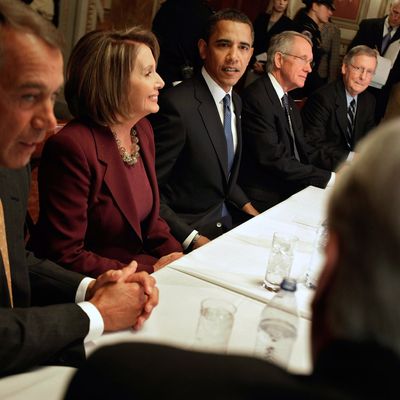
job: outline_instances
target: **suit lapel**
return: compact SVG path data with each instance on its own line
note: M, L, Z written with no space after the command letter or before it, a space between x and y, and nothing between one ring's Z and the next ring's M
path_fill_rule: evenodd
M194 96L199 102L198 111L202 120L207 133L211 141L221 167L227 180L228 180L227 159L227 154L226 141L223 126L213 98L203 78L201 77L194 80L194 89L195 91Z
M342 80L337 82L335 89L336 91L336 119L342 135L347 144L346 132L347 126L347 102L345 89Z
M104 181L108 188L118 208L125 217L139 238L141 238L141 230L137 215L137 211L129 187L130 184L123 169L125 165L123 165L113 137L111 131L105 127L95 127L97 128L92 128L94 132L94 140L96 145L98 160L105 165Z

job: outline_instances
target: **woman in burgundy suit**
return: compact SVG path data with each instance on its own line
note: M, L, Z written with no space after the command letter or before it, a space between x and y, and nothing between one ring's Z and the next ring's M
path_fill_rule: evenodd
M182 255L181 245L172 236L166 223L159 215L159 195L154 166L155 153L153 133L150 123L143 117L158 110L158 92L165 84L156 72L156 62L159 50L157 42L153 34L135 27L122 31L96 31L86 34L76 45L69 60L65 95L69 108L75 119L47 141L43 151L39 174L40 212L38 223L29 244L39 257L47 257L70 269L95 277L109 269L121 268L133 260L137 261L139 270L151 272L160 268Z

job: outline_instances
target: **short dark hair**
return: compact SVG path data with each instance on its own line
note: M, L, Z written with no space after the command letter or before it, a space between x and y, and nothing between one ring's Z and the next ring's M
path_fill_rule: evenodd
M224 20L242 23L249 25L251 30L252 40L254 43L254 30L253 25L248 16L242 12L236 9L231 8L227 8L219 11L215 13L210 16L205 27L204 34L204 39L207 44L210 38L213 33L218 22Z
M149 47L156 61L158 60L159 46L155 35L151 32L138 27L133 27L123 30L96 30L88 33L81 38L73 49L68 63L65 90L65 97L70 111L74 117L88 119L100 125L111 125L121 122L119 118L130 118L132 112L129 97L129 86L130 75L134 68L139 46L143 44Z
M30 33L36 36L52 47L61 49L63 45L63 41L57 29L49 22L28 6L20 1L12 0L0 0L0 66L2 62L4 47L4 42L2 38L5 28L14 29L18 31Z

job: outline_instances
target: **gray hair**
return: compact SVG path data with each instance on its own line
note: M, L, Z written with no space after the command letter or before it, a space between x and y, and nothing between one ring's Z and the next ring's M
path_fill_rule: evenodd
M354 58L354 57L362 55L367 56L375 59L377 63L378 57L378 51L367 46L363 45L358 45L349 50L347 54L344 56L343 60L343 64L347 65L351 64Z
M14 29L18 31L30 33L40 38L50 46L61 50L63 42L59 33L53 25L28 6L19 1L11 0L0 0L0 67L4 57L4 42L3 37L5 29Z
M328 229L337 235L339 251L336 269L326 297L325 316L334 337L356 341L373 341L400 354L400 314L398 310L398 293L400 285L400 215L399 211L400 197L400 118L388 124L381 125L368 136L359 146L360 154L349 169L344 172L336 184L330 200L328 214Z
M275 67L274 61L275 57L275 54L279 52L284 53L291 53L293 44L295 37L299 37L305 39L312 47L312 43L310 38L300 33L293 31L285 31L281 33L273 36L271 40L267 55L267 63L266 67L268 72L272 72Z

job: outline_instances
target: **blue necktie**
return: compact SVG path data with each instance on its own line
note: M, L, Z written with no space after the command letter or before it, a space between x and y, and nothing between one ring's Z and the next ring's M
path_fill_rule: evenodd
M228 94L223 98L224 114L224 130L226 141L227 146L228 172L230 172L233 162L235 154L234 153L233 137L232 133L231 122L230 95Z

